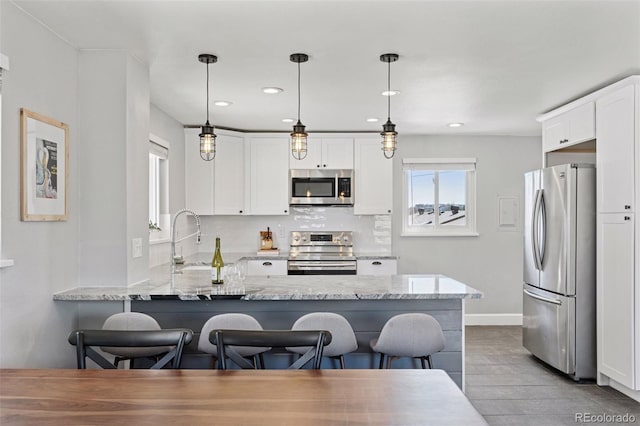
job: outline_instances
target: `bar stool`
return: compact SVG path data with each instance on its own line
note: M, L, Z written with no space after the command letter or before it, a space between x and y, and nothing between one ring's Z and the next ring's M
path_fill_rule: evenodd
M219 329L250 330L263 330L262 326L256 319L249 315L240 313L229 313L212 316L203 326L199 337L198 346L198 350L212 355L211 366L213 369L215 360L217 360L218 352L217 346L210 342L209 336L212 330ZM243 357L253 357L254 367L259 367L264 368L264 361L262 354L272 348L268 347L247 347L242 346L233 348L237 353Z
M437 320L430 315L421 313L409 313L397 315L389 319L384 326L378 338L370 341L371 350L380 353L380 360L379 369L383 368L385 355L388 357L386 368L390 368L392 359L402 357L420 358L423 370L425 367L425 359L428 363L429 368L433 368L431 355L444 349L445 341L441 327Z
M144 331L161 330L161 327L155 319L149 315L137 312L120 312L112 315L106 319L101 330L135 331ZM172 350L172 346L146 347L105 347L99 348L104 352L115 355L114 365L118 367L119 362L125 360L130 360L130 368L133 368L134 360L138 358L151 358L157 360L159 356Z
M345 368L344 354L352 352L356 350L358 346L354 332L348 321L342 316L336 313L322 312L317 312L304 315L296 320L292 327L292 330L326 330L330 332L332 337L331 342L324 349L323 356L339 359L341 368ZM300 347L287 347L286 350L300 354L304 354L308 348Z

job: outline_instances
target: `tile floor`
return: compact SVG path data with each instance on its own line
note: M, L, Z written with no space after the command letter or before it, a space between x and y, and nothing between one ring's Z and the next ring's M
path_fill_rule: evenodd
M627 413L635 418L635 424L640 426L640 404L609 387L600 387L594 383L577 383L540 362L529 353L522 345L521 327L503 326L467 326L466 331L466 394L476 408L485 418L490 425L506 425L513 426L526 425L547 426L580 424L576 419L576 413L605 414L623 415ZM621 423L592 423L600 425Z

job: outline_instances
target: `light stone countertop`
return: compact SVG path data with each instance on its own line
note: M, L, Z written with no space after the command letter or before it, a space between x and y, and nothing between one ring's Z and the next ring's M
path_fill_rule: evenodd
M353 275L261 276L246 276L242 281L238 278L226 279L224 285L212 285L210 269L190 269L195 266L202 268L210 262L203 253L186 259L186 264L177 266L176 273L172 274L168 264L150 269L150 279L143 283L119 287L79 287L55 293L53 299L59 301L110 301L133 300L206 300L229 299L256 300L346 300L414 299L474 299L483 297L481 292L447 276L435 274L379 276ZM267 258L248 254L237 253L225 255L227 265L232 266L235 261L241 266L247 260ZM269 256L268 258L278 259L284 256Z

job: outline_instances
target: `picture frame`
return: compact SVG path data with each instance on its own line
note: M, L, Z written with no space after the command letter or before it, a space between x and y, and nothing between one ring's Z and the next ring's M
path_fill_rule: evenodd
M68 216L69 148L69 129L67 124L26 109L20 108L21 126L21 221L66 221Z

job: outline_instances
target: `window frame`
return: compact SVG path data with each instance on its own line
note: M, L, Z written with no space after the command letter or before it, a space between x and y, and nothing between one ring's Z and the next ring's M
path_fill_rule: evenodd
M402 163L402 222L401 237L458 236L479 236L476 225L477 209L476 193L477 177L477 158L403 158ZM413 170L420 170L438 172L452 170L466 171L465 195L466 199L465 210L466 226L447 226L440 224L427 227L414 226L409 224L409 215L407 209L409 202L409 185L407 172ZM439 196L439 188L435 187L434 192L434 211L440 203Z
M162 231L155 231L149 230L149 244L155 244L169 241L170 214L168 204L166 207L167 212L163 213L162 202L168 203L169 197L169 143L166 141L150 133L149 140L149 149L148 153L149 163L148 177L149 199L149 207L152 201L152 198L156 198L157 212L158 218L156 222ZM153 179L157 187L157 195L152 196L151 191L151 185ZM151 167L152 155L156 157L156 167ZM151 220L151 212L150 208L148 212L149 220ZM151 177L151 172L155 172L155 178ZM161 164L164 160L165 164Z

